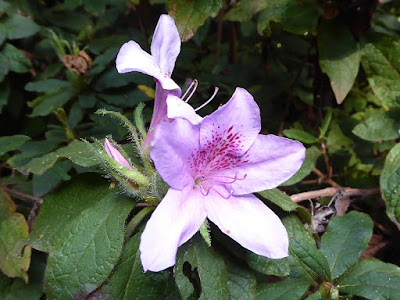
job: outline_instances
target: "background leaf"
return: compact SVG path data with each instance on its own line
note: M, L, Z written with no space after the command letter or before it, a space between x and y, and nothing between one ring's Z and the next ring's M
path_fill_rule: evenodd
M15 150L22 146L26 141L30 140L30 137L23 135L15 135L13 136L6 136L0 137L0 155L2 155L8 152L9 151Z
M297 300L301 298L307 290L310 285L311 284L307 281L295 279L288 279L281 282L266 284L259 285L257 288L257 299L269 299L273 300L278 299L293 300Z
M341 104L352 87L358 73L361 57L358 44L357 43L348 29L340 23L336 22L323 22L320 28L318 39L319 61L322 71L327 74L330 80L331 86L336 98L337 103ZM330 41L336 41L333 43Z

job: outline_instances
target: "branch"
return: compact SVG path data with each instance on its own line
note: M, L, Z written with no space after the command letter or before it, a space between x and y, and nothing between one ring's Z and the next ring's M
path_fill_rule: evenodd
M290 196L291 200L296 203L299 202L310 199L315 199L325 197L329 197L333 196L340 191L343 192L343 196L351 197L352 196L358 196L362 198L365 198L372 195L381 193L379 188L363 189L357 189L346 187L345 188L341 187L330 187L324 189L294 194Z
M40 206L43 202L43 199L38 197L37 197L27 194L8 188L4 186L0 188L10 194L12 194L18 197L20 197L26 199L31 200L40 204Z

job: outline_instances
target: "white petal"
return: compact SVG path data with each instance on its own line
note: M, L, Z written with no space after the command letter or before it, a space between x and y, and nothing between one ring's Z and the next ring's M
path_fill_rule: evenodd
M142 264L145 272L148 270L156 272L163 270L175 264L176 255L178 247L188 240L198 231L206 216L206 214L203 208L203 203L195 197L191 197L192 188L191 186L182 191L175 190L170 188L164 198L156 209L147 223L141 238L140 248Z
M282 258L288 256L288 234L279 217L262 202L252 194L240 196L232 196L226 199L219 194L226 195L226 189L224 192L221 187L214 187L206 197L204 201L208 218L219 227L221 231L229 236L240 244L245 248L257 254L276 259ZM216 188L220 194L216 193Z
M117 56L116 61L116 67L119 73L124 73L137 71L154 77L159 81L164 89L171 90L180 89L178 85L170 78L168 74L163 71L153 56L141 49L140 45L133 41L129 41L122 46Z

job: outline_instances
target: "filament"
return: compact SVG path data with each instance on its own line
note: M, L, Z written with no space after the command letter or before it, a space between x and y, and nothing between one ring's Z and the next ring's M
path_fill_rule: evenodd
M210 99L209 99L203 104L199 107L194 110L195 112L201 109L211 102L213 100L217 93L219 89L218 87L215 87L215 90L213 94Z
M184 94L181 98L183 100L190 90L192 89L191 93L190 94L185 101L187 103L190 99L194 93L197 88L198 84L198 83L197 79L194 79L189 86Z

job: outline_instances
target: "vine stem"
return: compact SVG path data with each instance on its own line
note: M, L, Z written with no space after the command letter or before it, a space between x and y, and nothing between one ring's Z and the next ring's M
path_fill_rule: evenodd
M347 187L329 187L323 189L312 191L305 192L291 195L290 197L292 201L296 203L310 199L315 199L325 197L333 196L340 191L343 192L343 196L351 197L352 196L357 196L363 198L380 193L380 187L375 188L365 189L358 189Z

